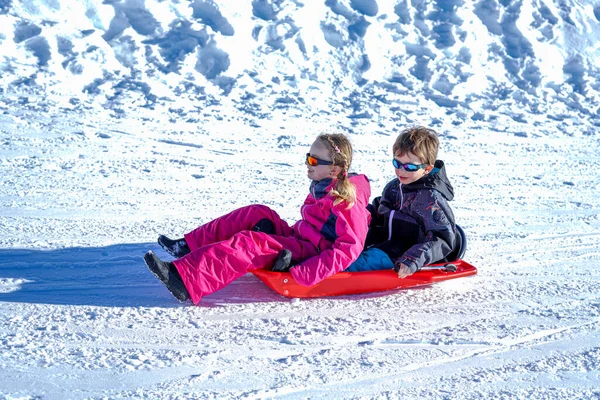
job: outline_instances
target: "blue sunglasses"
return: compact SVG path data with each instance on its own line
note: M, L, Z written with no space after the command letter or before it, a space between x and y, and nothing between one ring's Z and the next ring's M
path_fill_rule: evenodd
M391 161L396 169L400 169L401 168L408 172L415 172L428 166L428 164L420 164L420 165L408 163L401 163L397 160L395 158Z

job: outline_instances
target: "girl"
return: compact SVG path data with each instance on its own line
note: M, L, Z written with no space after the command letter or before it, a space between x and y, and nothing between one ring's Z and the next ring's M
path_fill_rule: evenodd
M204 296L219 290L251 270L273 265L279 254L285 249L289 250L296 264L289 271L298 283L309 286L347 268L360 254L363 249L370 217L367 207L370 196L370 185L366 175L348 174L352 159L352 146L344 134L322 134L317 137L306 157L307 175L311 180L310 191L301 209L302 219L290 227L276 212L263 205L252 205L243 207L201 226L185 235L183 239L171 240L163 236L159 236L159 244L178 259L171 263L162 261L150 251L143 258L153 274L164 283L174 296L181 301L190 300L197 305Z

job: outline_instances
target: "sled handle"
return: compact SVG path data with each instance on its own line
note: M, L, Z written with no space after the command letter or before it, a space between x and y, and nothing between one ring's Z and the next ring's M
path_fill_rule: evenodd
M429 266L425 266L420 269L420 271L430 271L439 270L449 272L456 272L458 268L455 264L451 263L447 263L443 265Z

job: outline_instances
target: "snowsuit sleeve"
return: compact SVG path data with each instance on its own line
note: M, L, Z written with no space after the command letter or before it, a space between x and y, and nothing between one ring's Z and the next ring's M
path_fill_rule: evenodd
M355 261L363 250L367 232L370 214L366 207L366 201L358 201L350 209L346 209L346 203L344 202L332 208L333 214L337 217L335 229L337 237L330 248L321 251L319 255L308 259L293 267L290 271L294 279L300 284L307 286L313 285L334 274L343 271Z
M416 198L410 206L410 213L424 230L425 238L423 242L414 245L407 250L397 261L408 266L414 272L424 266L443 259L451 252L455 245L457 238L455 228L453 223L454 217L450 208L447 202L440 193L434 190L420 190Z

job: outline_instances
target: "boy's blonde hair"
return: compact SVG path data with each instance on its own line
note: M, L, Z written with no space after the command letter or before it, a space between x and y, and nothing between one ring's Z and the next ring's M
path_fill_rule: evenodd
M393 154L401 156L409 152L420 158L423 163L431 165L434 165L437 158L439 143L437 132L432 129L421 126L417 126L404 129L397 138L393 146Z
M341 167L341 172L335 177L337 178L335 186L330 192L335 198L334 206L346 200L349 208L353 206L356 200L356 187L348 180L348 173L352 160L353 149L351 144L347 137L343 134L330 134L322 133L316 139L320 141L329 149L333 165Z

